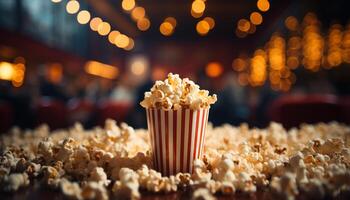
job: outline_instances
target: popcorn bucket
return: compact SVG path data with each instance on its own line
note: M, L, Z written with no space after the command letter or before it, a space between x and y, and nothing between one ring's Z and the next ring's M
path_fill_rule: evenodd
M179 172L187 172L192 173L193 163L194 160L201 157L204 145L206 127L208 122L209 108L194 110L189 109L171 110L167 111L162 109L146 109L147 117L148 129L150 133L150 137L153 153L153 165L156 170L167 176L175 174Z

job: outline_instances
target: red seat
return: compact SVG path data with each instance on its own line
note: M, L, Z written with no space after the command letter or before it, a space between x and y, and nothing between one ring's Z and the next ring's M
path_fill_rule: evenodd
M2 133L10 129L13 124L14 118L14 112L12 107L11 104L3 101L0 101L0 133Z
M340 97L338 102L341 108L342 118L342 122L344 122L348 124L350 124L350 96L346 96L344 97Z
M68 125L72 125L76 122L80 122L81 123L85 126L91 121L92 117L93 114L95 110L94 105L91 101L85 100L73 99L69 101L67 105L67 113L68 111L67 119Z
M62 128L66 127L67 123L66 122L66 113L67 115L66 107L64 103L58 100L54 100L49 98L42 98L35 106L34 110L36 118L36 122L35 125L38 125L37 126L41 124L46 123L49 125L50 129L55 129Z
M295 127L303 123L311 123L335 121L339 121L341 118L341 109L337 102L337 97L332 95L286 95L281 97L274 101L269 109L268 113L270 117L270 120L280 122L287 128Z
M97 121L98 125L103 126L105 122L105 120L109 118L112 119L117 120L115 121L120 122L124 121L132 104L125 102L119 102L107 101L103 101L105 102L100 102L98 106L98 117Z

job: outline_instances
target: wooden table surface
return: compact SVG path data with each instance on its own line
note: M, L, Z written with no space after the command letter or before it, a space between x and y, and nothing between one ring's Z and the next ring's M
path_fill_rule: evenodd
M48 200L46 199L53 200L58 200L69 199L63 195L59 190L55 190L48 188L42 187L38 184L33 184L27 187L22 188L16 192L12 193L8 193L0 192L0 199L3 200ZM181 191L166 194L162 194L156 193L158 194L147 192L141 192L142 196L142 199L149 200L166 200L187 199L191 199L192 192L189 188L189 190ZM216 195L217 199L219 200L234 199L247 200L270 199L266 196L266 192L255 192L257 193L249 194L237 193L234 195ZM109 199L113 199L112 197Z

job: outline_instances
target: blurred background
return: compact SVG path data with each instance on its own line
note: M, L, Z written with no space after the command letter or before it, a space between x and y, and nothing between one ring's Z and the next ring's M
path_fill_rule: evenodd
M120 122L124 121L137 128L146 128L145 112L139 105L145 91L151 87L154 81L164 79L169 71L192 79L202 87L218 95L218 102L211 108L210 119L214 125L228 123L236 125L246 121L250 126L265 127L271 120L283 123L285 127L289 128L305 122L309 123L333 121L350 123L350 39L349 6L346 0L287 0L281 1L271 0L86 0L0 0L0 131L4 132L14 125L24 128L33 128L42 123L48 123L52 129L65 128L79 121L88 128L104 124L105 118L112 118Z

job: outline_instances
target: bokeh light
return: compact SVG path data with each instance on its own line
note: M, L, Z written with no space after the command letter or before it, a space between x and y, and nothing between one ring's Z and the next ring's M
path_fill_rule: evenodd
M67 13L72 14L74 14L78 12L80 8L80 5L78 1L74 0L69 0L71 1L68 1L66 5L66 9Z
M240 19L237 24L237 28L241 31L244 32L248 32L248 29L249 31L251 25L249 21L245 19Z
M218 77L223 73L223 69L222 65L218 62L211 62L207 64L205 71L207 75L208 76L212 78L214 78Z
M292 16L290 16L286 18L285 22L284 22L286 27L291 31L297 31L299 24L299 23L296 17Z
M144 8L142 7L136 7L132 10L131 14L132 18L137 21L138 20L142 19L143 18L144 18L146 13Z
M210 28L210 26L208 22L203 20L202 20L198 22L196 26L197 33L200 35L205 35L209 32Z
M115 44L116 38L120 33L121 32L117 31L113 30L115 31L111 31L108 36L108 39L110 43Z
M173 17L169 17L165 18L166 19L163 21L168 22L175 28L177 25L177 20Z
M115 43L117 47L122 48L124 48L128 46L129 44L129 39L126 35L122 34L118 34L115 39Z
M129 38L129 40L128 45L123 49L129 51L133 49L134 49L135 43L133 39L131 38Z
M171 23L167 22L163 22L160 26L160 28L159 29L161 34L165 36L169 36L173 33L174 29L173 25Z
M91 19L91 15L90 15L89 11L85 10L83 10L79 12L77 16L77 19L78 23L82 24L86 24L89 23L90 19Z
M104 36L108 35L111 29L111 27L109 23L107 22L103 22L99 24L98 29L98 33L103 36Z
M215 20L211 17L205 17L203 20L207 22L209 25L211 30L212 29L215 27Z
M135 6L135 0L123 0L122 3L122 8L127 11L128 11L132 10Z
M198 13L203 13L205 9L206 5L205 7L205 4L203 0L195 0L194 2L193 0L192 7L193 12Z
M259 25L263 22L263 18L261 14L257 12L252 12L250 15L250 19L251 23L255 25Z
M146 18L143 18L137 21L137 26L139 30L144 31L148 30L150 27L150 20Z
M269 10L270 6L270 4L268 0L258 0L257 2L257 6L259 10L265 12Z
M97 17L94 17L92 20L91 18L90 25L91 30L96 31L98 31L98 26L103 22L101 18Z

